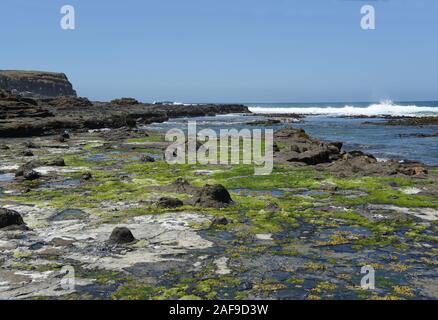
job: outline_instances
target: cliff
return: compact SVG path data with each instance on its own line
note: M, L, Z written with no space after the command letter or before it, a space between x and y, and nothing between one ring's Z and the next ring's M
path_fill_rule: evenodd
M65 74L60 73L33 71L0 70L0 89L15 91L23 95L41 97L75 96L76 96L76 92Z

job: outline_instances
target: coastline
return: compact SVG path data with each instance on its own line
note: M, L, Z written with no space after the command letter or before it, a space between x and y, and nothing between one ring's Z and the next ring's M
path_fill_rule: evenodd
M48 111L58 115L67 112L80 121L78 127L70 127L71 122L58 121L56 126L44 126L44 135L34 135L1 139L0 174L0 213L16 216L17 226L0 229L2 298L13 299L305 299L436 299L438 283L433 275L434 257L438 251L438 187L438 169L417 163L393 161L379 162L374 156L358 151L344 151L342 143L326 142L314 138L296 126L306 126L305 118L297 117L296 122L280 123L284 128L275 134L274 172L267 176L254 177L252 165L170 165L161 159L168 144L150 122L168 121L170 113L183 124L192 116L208 118L212 115L244 110L242 106L201 106L188 110L173 106L132 105L127 106L116 102L92 107L55 106ZM376 291L364 291L359 288L360 267L371 264L379 275ZM72 292L59 290L58 269L69 264L76 272L76 287ZM255 122L250 118L257 117L248 113L242 127L268 128L278 122ZM101 119L110 119L121 110L139 126ZM224 196L216 197L208 185L217 187ZM129 232L128 242L123 240L122 232ZM151 115L159 114L158 120L152 121ZM89 122L89 116L100 121ZM80 104L85 100L73 100Z

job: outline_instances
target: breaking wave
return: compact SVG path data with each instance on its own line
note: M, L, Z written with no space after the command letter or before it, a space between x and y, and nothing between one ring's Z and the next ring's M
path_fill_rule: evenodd
M288 107L278 107L274 106L270 107L266 106L254 106L249 108L250 112L261 114L292 114L315 115L344 116L381 116L385 115L396 116L416 116L418 117L423 116L438 115L438 107L431 107L412 105L399 105L395 104L391 101L384 101L377 104L371 104L365 107L361 107L352 105L346 105L342 107L323 106L313 107L298 107L294 106Z

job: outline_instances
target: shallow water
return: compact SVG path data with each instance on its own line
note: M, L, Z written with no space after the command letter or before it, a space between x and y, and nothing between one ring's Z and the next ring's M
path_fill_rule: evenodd
M438 165L438 137L422 138L404 136L419 133L429 134L438 132L438 126L434 125L424 126L387 126L362 124L367 121L383 121L383 118L371 118L363 119L315 115L306 117L303 121L292 124L293 127L299 127L305 129L307 133L313 137L326 141L344 141L344 151L360 150L369 153L383 160L388 159L408 160L419 161L432 166ZM247 123L257 120L265 119L261 116L229 115L221 116L186 118L171 119L167 122L148 126L150 128L160 131L165 132L173 128L177 128L187 132L187 121L196 121L197 131L207 128L214 129L217 133L222 129L229 129L234 128L240 130L244 128L256 129L258 126L248 126ZM274 126L263 126L262 129L272 129L276 130L291 124L278 124Z
M277 197L282 197L284 194L284 192L280 190L257 190L242 188L237 188L235 189L229 189L230 192L235 193L239 195L253 196L264 195L271 195Z
M77 220L85 218L87 215L84 211L76 209L67 209L65 210L64 210L55 214L52 218L53 221L74 220Z
M6 173L4 174L0 174L0 182L9 182L13 180L15 176L14 173Z

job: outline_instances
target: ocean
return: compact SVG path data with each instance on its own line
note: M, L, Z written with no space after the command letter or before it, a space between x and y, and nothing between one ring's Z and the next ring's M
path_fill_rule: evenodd
M315 115L338 116L381 116L385 115L396 116L438 116L438 101L419 102L394 102L389 100L376 103L365 102L345 103L250 103L246 104L253 113L271 113L284 114L288 113L297 114Z
M432 166L438 166L438 137L415 137L414 134L433 134L438 132L438 125L416 126L386 126L365 124L365 122L379 122L384 121L384 115L399 116L412 116L416 117L431 116L438 116L438 102L395 102L387 101L378 103L245 103L254 114L295 114L306 115L302 121L290 124L284 124L267 127L276 130L286 126L300 127L313 137L326 141L344 141L344 151L360 150L372 154L381 160L390 159L419 161ZM247 127L247 123L256 120L263 119L262 115L249 117L245 115L226 115L222 116L171 119L167 122L151 125L157 130L166 131L172 128L178 128L185 130L187 126L187 121L196 121L199 130L209 128L216 130L233 128L240 129ZM363 115L367 118L359 118Z

